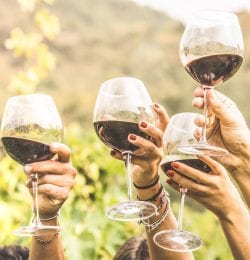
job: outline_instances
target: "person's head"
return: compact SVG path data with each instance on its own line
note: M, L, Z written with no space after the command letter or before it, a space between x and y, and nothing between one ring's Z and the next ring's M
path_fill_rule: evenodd
M0 260L28 260L29 255L29 251L27 248L16 245L10 245L12 246L8 246L0 247Z
M114 258L114 260L150 260L148 247L146 238L141 236L137 236L129 239L121 246Z

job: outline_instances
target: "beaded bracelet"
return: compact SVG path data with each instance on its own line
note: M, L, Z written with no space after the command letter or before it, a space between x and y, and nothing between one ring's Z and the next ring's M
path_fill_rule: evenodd
M146 222L145 220L141 220L141 221L145 226L146 227L151 231L155 229L161 225L163 223L167 216L170 208L170 200L167 194L165 192L165 196L164 196L167 202L166 206L163 213L161 217L154 222L150 224L151 223ZM162 204L161 208L163 206Z

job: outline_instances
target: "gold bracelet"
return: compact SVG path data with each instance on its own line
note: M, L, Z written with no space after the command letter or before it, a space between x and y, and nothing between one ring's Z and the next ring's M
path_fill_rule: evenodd
M58 237L60 232L58 230L54 235L54 236L49 239L45 240L42 239L38 236L34 236L34 239L40 243L44 245L47 245L52 242Z

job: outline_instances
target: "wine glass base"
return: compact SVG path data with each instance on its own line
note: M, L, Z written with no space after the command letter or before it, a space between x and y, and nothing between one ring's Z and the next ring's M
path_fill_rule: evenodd
M202 245L202 240L196 235L192 233L187 231L171 230L164 230L155 234L153 238L155 244L160 247L166 250L178 252L188 252L193 251L199 249Z
M153 204L149 202L143 201L128 201L126 202L118 203L107 209L106 213L107 217L111 218L112 220L125 221L135 221L144 220L149 218L157 213L157 207Z
M62 230L62 227L58 226L54 226L38 225L32 225L30 226L22 227L13 231L14 234L18 236L41 236L52 235Z
M180 145L178 148L179 151L183 153L195 155L210 156L221 156L228 155L229 152L225 149L220 147L209 145L210 144L196 143L198 144Z

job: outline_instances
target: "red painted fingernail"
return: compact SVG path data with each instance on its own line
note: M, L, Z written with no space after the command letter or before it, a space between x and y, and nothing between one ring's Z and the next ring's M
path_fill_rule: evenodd
M130 140L136 140L137 136L133 134L130 134L129 137Z
M159 108L160 106L159 105L155 103L154 106L155 108Z
M170 180L169 178L166 182L166 183L171 184L172 182L171 178Z
M173 168L179 168L179 163L177 162L172 162L171 165Z
M111 150L110 154L113 156L117 155L116 154L116 151L112 150Z
M172 170L168 170L166 174L168 175L166 176L173 177L174 176L174 172Z
M140 125L141 127L146 128L147 127L147 123L145 122L141 122Z

